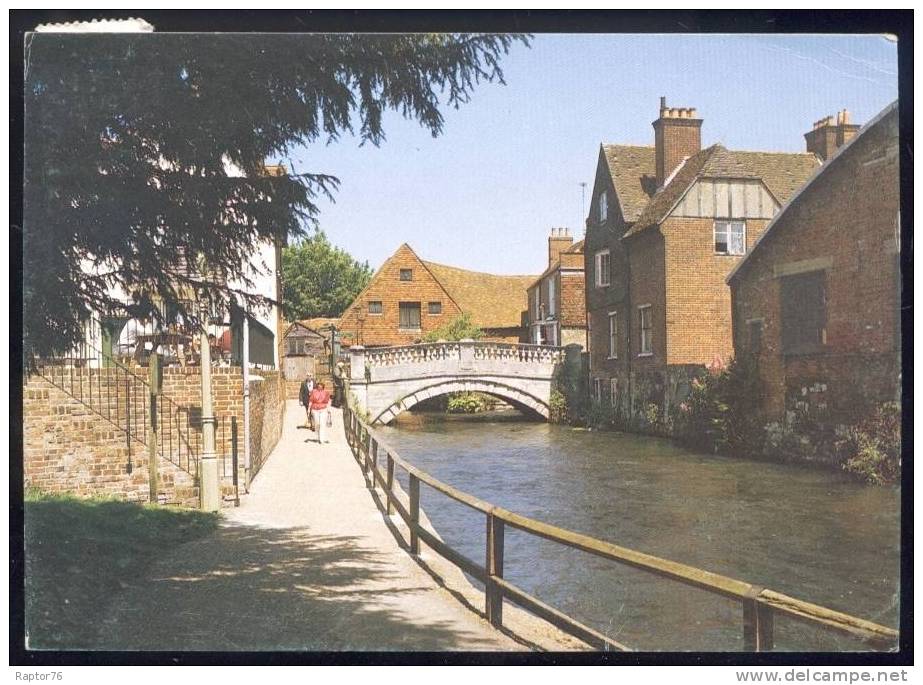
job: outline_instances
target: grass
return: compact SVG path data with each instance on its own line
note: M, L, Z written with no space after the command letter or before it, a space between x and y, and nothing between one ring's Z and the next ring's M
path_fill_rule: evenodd
M111 599L139 578L154 561L183 544L210 534L217 527L218 515L183 509L145 505L101 498L89 499L30 491L25 496L25 600L27 644L30 649L92 649L96 643L97 631Z

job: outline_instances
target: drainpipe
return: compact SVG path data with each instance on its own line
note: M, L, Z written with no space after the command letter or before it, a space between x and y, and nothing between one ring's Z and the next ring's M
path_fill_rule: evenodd
M634 406L632 390L632 363L633 355L632 348L633 334L632 330L633 316L631 296L631 280L630 257L628 253L628 246L626 242L625 248L627 281L626 279L626 290L624 299L627 301L628 338L627 357L627 388L629 404L628 420L630 424L633 420L633 412Z

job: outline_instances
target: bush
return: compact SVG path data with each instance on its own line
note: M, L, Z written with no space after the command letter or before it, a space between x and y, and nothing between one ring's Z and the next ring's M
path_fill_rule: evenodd
M567 401L565 395L559 390L556 389L551 392L549 403L550 415L550 420L554 423L563 423L567 420L568 412Z
M680 405L676 421L676 433L681 440L698 449L736 453L745 452L750 454L761 451L763 438L758 411L762 391L757 366L752 358L743 357L734 359L726 369L716 369L701 377L693 379L689 395Z
M422 342L436 342L441 340L450 341L456 341L464 339L480 339L484 335L482 330L472 322L470 314L466 313L462 313L442 326L427 333L422 338Z
M468 414L479 413L487 410L491 404L482 394L473 392L461 392L451 394L448 399L446 409L447 413L464 414Z
M841 447L843 455L842 468L869 483L881 485L897 482L900 478L901 466L901 406L894 401L879 406L872 414L848 429Z

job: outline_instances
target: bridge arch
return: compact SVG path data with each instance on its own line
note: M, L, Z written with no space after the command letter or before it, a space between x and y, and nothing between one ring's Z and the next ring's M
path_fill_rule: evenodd
M394 402L374 418L373 423L388 424L400 414L426 399L458 392L479 392L495 396L509 402L522 411L534 414L544 419L549 419L550 411L546 402L539 398L518 388L495 380L474 378L469 377L438 382L425 386L405 395Z

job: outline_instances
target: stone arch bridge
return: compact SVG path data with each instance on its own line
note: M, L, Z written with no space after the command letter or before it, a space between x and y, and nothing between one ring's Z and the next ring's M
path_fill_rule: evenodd
M548 420L550 413L550 399L555 373L565 356L563 348L525 344L512 344L464 340L457 342L444 342L395 347L366 349L360 346L350 348L350 387L360 412L366 412L374 424L385 424L423 400L450 393L467 391L487 393L508 402L523 411Z

